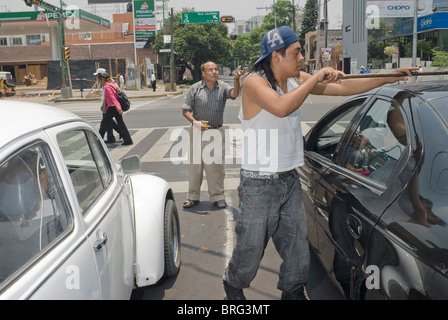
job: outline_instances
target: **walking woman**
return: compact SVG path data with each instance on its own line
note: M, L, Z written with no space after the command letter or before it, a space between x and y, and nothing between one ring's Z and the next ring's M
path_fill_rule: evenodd
M112 82L108 73L104 72L104 69L99 68L94 74L97 78L100 85L104 87L104 91L105 105L106 110L100 125L99 133L103 139L108 127L110 126L114 117L117 121L124 143L123 141L122 145L132 145L133 143L132 139L126 126L123 120L123 111L119 102L118 101L118 93L116 87L116 85Z

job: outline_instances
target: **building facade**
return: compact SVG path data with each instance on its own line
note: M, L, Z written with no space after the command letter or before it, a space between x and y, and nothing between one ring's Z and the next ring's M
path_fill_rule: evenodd
M399 61L410 61L413 56L414 4L417 4L417 40L423 39L432 43L432 47L442 51L448 51L448 0L442 0L390 1L370 0L355 1L351 0L343 0L343 72L348 73L358 72L361 66L371 65L375 68L386 68L386 62L393 61L393 67L405 66ZM396 53L391 57L384 56L384 48L388 46L396 47Z
M100 66L107 69L115 77L118 70L127 70L124 66L116 68L114 62L124 63L130 61L142 64L147 61L163 63L163 56L157 57L150 48L134 48L133 13L127 13L113 14L113 23L80 9L77 18L70 18L69 12L65 14L65 43L70 49L70 68L76 68L77 61L109 61L113 62ZM61 51L58 35L58 26L56 17L45 16L44 11L14 12L0 13L0 71L10 71L17 84L24 84L25 75L33 74L38 80L48 76L48 63L60 61Z

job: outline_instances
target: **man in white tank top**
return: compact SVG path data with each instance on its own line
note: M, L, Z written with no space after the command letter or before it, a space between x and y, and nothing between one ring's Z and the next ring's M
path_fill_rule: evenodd
M237 220L236 230L237 242L231 259L223 277L226 300L245 300L243 289L249 287L258 270L268 240L271 236L275 246L283 261L279 273L278 289L282 291L282 299L307 299L305 288L307 282L310 260L305 212L299 178L295 168L303 164L303 150L299 108L310 93L315 94L342 96L358 94L385 84L407 79L407 77L378 78L338 80L345 73L329 68L324 68L312 75L300 71L303 60L298 36L288 27L282 26L266 33L261 41L262 56L254 63L254 73L246 77L242 89L242 105L240 117L245 135L243 146L243 161L238 189L241 211ZM396 69L410 76L417 68Z

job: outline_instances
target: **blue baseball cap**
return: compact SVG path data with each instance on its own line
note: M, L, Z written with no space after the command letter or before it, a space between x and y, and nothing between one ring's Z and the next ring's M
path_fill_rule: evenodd
M292 44L299 41L298 37L294 31L290 27L286 26L281 26L266 33L263 37L261 43L262 56L254 63L254 66L270 55L271 53L284 47L287 47Z

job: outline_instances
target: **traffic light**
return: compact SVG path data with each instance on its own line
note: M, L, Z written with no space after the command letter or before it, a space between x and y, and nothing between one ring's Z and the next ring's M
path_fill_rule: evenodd
M222 16L221 19L221 23L233 23L234 21L234 17L232 16Z
M64 46L64 60L66 60L67 61L70 57L70 48L68 46Z
M230 39L232 40L236 40L237 38L237 34L233 32L233 33L230 34Z
M31 6L35 5L39 5L42 1L43 0L24 0L24 1L26 5L31 7Z

